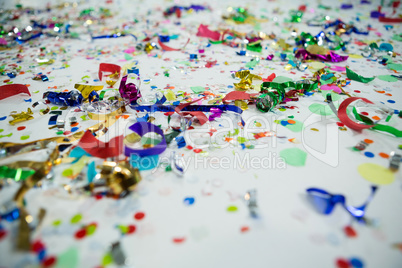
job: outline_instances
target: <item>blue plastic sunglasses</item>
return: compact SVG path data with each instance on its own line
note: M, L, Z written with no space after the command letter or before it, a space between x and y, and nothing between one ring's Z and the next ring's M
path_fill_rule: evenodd
M346 204L346 199L344 195L335 194L331 194L324 190L317 188L310 188L306 190L308 194L309 199L315 208L319 213L328 215L332 212L336 204L340 203L356 220L364 222L367 220L364 217L366 208L369 203L373 197L377 189L377 186L371 186L371 193L370 195L364 204L358 207L348 206Z

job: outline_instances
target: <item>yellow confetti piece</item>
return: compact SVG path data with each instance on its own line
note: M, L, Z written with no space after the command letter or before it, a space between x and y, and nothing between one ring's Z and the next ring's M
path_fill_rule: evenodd
M394 173L391 170L377 164L371 163L365 163L358 166L358 171L362 177L369 181L370 182L379 185L384 185L392 183L394 181L395 177Z
M349 54L349 57L351 58L360 59L358 58L363 58L363 56L362 55L354 54Z
M309 130L316 131L318 132L319 130L316 128L312 128Z
M174 92L170 89L169 89L167 90L166 90L165 94L164 94L167 100L170 101L174 101L176 100L176 96Z
M327 66L323 63L319 62L311 62L309 65L309 67L310 69L319 70L326 67Z

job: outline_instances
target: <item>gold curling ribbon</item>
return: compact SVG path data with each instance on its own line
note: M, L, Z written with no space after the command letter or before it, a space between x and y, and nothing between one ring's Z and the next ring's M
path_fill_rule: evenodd
M93 91L97 91L102 90L104 86L102 85L97 86L91 85L80 84L76 84L75 83L74 88L81 92L82 96L86 99L88 98L90 93Z

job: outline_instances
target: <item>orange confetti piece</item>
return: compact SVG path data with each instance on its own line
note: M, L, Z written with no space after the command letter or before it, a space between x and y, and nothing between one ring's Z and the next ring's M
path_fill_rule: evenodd
M373 116L372 119L376 120L380 120L381 119L377 116Z
M293 120L291 120L286 121L290 124L295 124L297 122Z
M385 153L381 152L379 154L380 157L387 159L389 158L389 155Z
M368 144L372 144L374 141L370 139L365 139L364 142Z

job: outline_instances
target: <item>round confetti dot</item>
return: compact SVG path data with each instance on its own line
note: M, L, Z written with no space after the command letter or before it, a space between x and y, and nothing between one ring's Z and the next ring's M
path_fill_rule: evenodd
M247 226L242 226L240 230L243 234L244 233L250 230L251 229Z
M228 212L235 212L239 209L237 207L232 205L233 206L229 206L227 209Z
M135 219L137 220L141 220L145 217L145 213L141 212L137 212L134 216Z
M363 154L367 157L372 158L374 157L374 154L371 152L366 152Z
M31 251L36 252L34 253L38 253L44 249L44 246L41 241L37 241L33 243L31 247Z
M381 119L377 116L373 116L372 119L375 120L379 120Z
M131 234L135 232L136 230L136 226L134 225L129 225L127 230L127 234Z
M351 267L358 268L363 268L364 266L363 262L358 258L355 257L350 259L350 264L353 266Z
M25 126L21 126L16 129L19 131L21 131L27 128Z
M379 154L380 157L387 159L389 158L389 155L385 153L381 152Z
M97 225L96 223L92 223L90 224L87 226L86 226L85 230L86 228L86 235L91 235L96 231Z
M387 100L388 103L392 103L392 104L396 102L393 100Z
M77 239L81 239L85 237L86 235L86 229L80 229L82 230L78 230L75 234L75 238Z
M43 267L49 267L53 266L56 262L56 258L54 256L50 256L50 257L45 258L43 262L42 263Z
M71 131L72 133L77 131L79 128L78 127L74 127L70 129L72 130Z
M336 267L341 268L349 268L350 266L348 260L340 258L336 260Z
M5 238L5 237L7 233L4 229L1 229L0 232L0 240L4 238Z
M402 150L402 144L401 144L397 146L399 147L398 148Z
M389 169L380 165L372 163L365 163L358 166L358 171L361 176L365 179L374 184L383 185L389 184L393 182L395 179L395 174Z
M178 243L176 244L183 243L185 241L185 237L181 237L179 238L174 238L172 239L174 243Z
M374 141L370 139L364 139L364 142L368 144L372 144Z
M356 232L352 226L346 226L344 229L345 235L348 237L352 238L357 237L357 233Z
M28 135L23 135L25 136L21 136L20 139L22 140L26 140L30 138L30 136Z
M185 205L190 205L194 204L195 200L195 198L191 197L186 197L183 201Z

